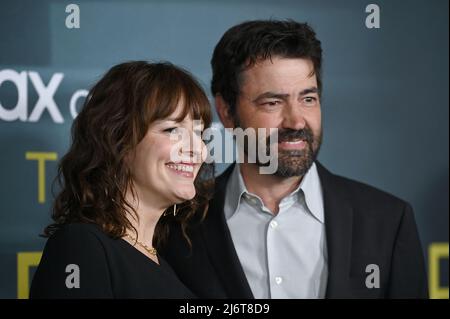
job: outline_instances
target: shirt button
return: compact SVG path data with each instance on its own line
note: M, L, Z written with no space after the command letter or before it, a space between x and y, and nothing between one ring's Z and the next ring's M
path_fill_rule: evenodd
M275 276L275 281L277 285L281 285L283 281L283 278L279 276L277 276L276 278Z
M277 228L278 224L278 222L274 220L273 219L270 223L271 228Z

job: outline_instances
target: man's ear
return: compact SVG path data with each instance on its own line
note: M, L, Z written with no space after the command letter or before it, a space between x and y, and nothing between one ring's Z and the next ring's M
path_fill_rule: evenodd
M234 121L233 117L230 112L230 108L223 98L219 93L215 97L215 104L217 113L222 123L225 128L235 128Z

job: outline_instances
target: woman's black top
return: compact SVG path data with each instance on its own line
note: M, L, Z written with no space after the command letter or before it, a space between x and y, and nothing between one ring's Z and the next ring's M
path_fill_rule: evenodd
M159 265L146 256L123 239L112 239L95 224L79 224L75 223L65 225L54 233L47 241L41 261L35 273L30 290L30 298L183 298L195 298L191 291L184 286L165 260L159 256Z

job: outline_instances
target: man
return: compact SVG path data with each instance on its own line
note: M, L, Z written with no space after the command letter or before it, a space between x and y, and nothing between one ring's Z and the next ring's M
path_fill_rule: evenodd
M225 128L278 128L278 168L274 174L260 174L261 162L233 164L217 179L214 198L210 201L207 217L202 221L194 220L187 232L193 247L186 243L179 227L173 224L166 248L162 252L183 282L202 298L427 298L427 285L423 256L411 206L407 203L375 188L332 174L316 160L322 140L321 109L320 103L322 50L313 30L308 25L290 21L251 21L233 27L225 33L215 49L212 60L213 75L212 89L218 114Z

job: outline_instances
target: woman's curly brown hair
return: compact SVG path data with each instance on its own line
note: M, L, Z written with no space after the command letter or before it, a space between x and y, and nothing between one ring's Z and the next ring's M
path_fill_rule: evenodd
M44 230L44 236L49 237L64 224L79 222L98 224L110 237L117 238L124 236L127 230L136 231L126 216L137 216L136 212L125 197L127 189L133 189L130 169L126 163L127 154L134 151L137 145L145 136L151 123L157 120L166 118L175 112L179 101L183 101L183 111L177 120L182 121L188 113L195 119L202 119L205 129L211 125L211 111L208 99L198 82L186 71L169 63L150 63L142 61L121 63L111 68L91 90L81 111L74 121L72 128L72 145L60 162L54 186L59 186L60 190L54 202L52 216L54 222ZM203 163L194 183L197 192L195 198L180 204L176 218L172 214L162 217L156 228L153 241L157 248L168 235L168 223L161 220L175 218L180 222L187 241L186 230L187 221L197 213L206 214L207 204L211 196L215 167L211 164Z

